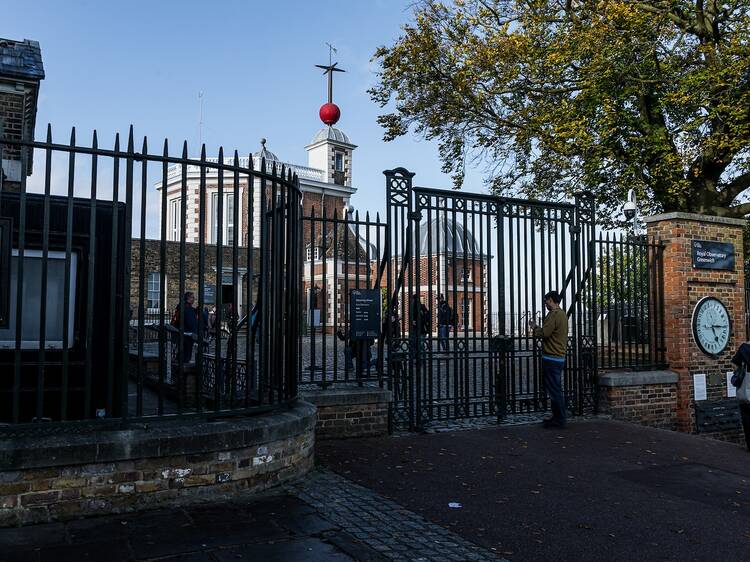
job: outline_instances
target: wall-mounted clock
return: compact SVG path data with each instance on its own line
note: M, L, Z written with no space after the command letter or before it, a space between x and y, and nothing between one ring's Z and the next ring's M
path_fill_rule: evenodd
M728 311L721 301L713 297L705 297L696 304L693 313L692 322L693 336L699 348L705 353L712 356L716 356L725 350L729 343L731 322Z

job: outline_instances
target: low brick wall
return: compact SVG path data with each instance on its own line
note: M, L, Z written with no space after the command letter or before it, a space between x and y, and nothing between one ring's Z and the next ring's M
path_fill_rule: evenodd
M611 416L615 419L663 429L677 430L677 374L671 371L649 371L647 372L614 372L601 375L599 379L600 411Z
M0 527L63 520L91 515L126 512L228 497L240 490L259 491L305 474L313 466L315 407L301 400L289 409L254 417L206 421L161 422L138 429L97 431L82 435L61 435L0 440Z
M316 428L316 439L335 439L386 435L388 431L388 407L391 397L391 391L375 388L356 388L318 390L303 392L304 399L316 405L318 409L318 420Z

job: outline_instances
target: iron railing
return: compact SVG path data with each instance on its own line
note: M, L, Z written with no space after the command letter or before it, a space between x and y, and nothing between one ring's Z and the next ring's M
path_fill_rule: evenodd
M0 140L0 161L5 147L18 147L23 164L37 151L36 174L13 183L7 177L0 186L0 265L10 264L0 276L0 300L5 321L0 326L0 422L6 430L37 422L67 422L105 419L123 421L172 415L208 415L263 411L296 399L299 357L301 250L301 194L297 177L290 170L263 162L254 170L252 156L240 167L238 153L208 161L204 146L199 159L189 158L187 143L182 144L181 156L171 156L165 140L161 154L149 153L146 138L136 151L132 126L124 150L117 134L113 149L99 148L96 132L90 146L78 146L74 128L67 144L54 143L50 126L45 141ZM206 301L215 302L214 321L220 328L208 334ZM183 294L193 292L198 309L185 307ZM199 172L188 179L187 168Z
M595 240L597 258L596 301L598 330L597 346L600 369L607 370L620 369L643 370L665 368L667 364L665 354L664 276L663 267L664 244L654 239L608 234L605 238Z
M303 244L303 273L301 277L303 333L300 343L300 355L302 359L301 382L325 387L335 383L354 383L361 385L368 381L384 386L384 368L386 352L383 336L359 338L352 332L352 321L350 308L352 291L377 290L384 306L385 279L384 274L384 246L387 224L381 221L379 213L372 219L368 211L362 219L358 212L345 212L340 216L325 209L320 213L313 206L302 220Z

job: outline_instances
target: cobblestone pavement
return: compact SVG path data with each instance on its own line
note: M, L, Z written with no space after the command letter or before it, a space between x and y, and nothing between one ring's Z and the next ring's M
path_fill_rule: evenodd
M428 433L426 434L473 430L494 427L529 425L540 424L548 414L541 412L535 413L511 414L502 419L498 420L496 416L486 416L464 419L434 421L430 422L423 428L422 433ZM611 416L603 415L586 414L581 416L572 416L568 419L572 421L578 421L594 419L611 419ZM413 432L404 431L400 431L394 434L400 436L413 435Z
M338 525L347 533L391 560L400 562L455 561L471 561L478 562L503 560L499 555L480 547L437 525L374 492L325 469L318 469L315 473L291 489L306 502L317 509L325 518Z

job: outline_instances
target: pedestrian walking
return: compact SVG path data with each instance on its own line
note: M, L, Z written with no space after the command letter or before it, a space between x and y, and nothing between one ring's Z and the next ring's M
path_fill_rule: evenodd
M440 350L447 351L449 339L450 329L453 324L453 312L447 301L443 295L438 295L438 310L437 314L438 326L438 342Z
M533 319L529 323L535 337L543 339L542 354L542 369L544 385L551 402L552 416L544 420L544 427L553 428L564 428L566 424L566 412L564 395L562 385L562 374L565 364L568 333L568 323L566 314L560 305L562 299L558 291L551 291L544 295L544 303L548 313L545 317L541 327Z

